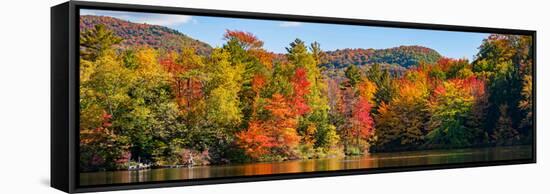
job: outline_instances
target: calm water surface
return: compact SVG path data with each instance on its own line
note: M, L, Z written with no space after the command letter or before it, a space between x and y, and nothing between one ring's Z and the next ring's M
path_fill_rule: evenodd
M408 152L378 153L357 157L334 158L326 159L296 160L291 161L237 164L214 166L199 166L188 168L177 168L151 169L136 171L116 171L98 172L80 173L80 186L104 184L129 183L157 181L178 180L219 177L259 175L286 173L294 173L318 171L327 171L353 169L368 169L382 167L389 167L461 163L521 159L528 159L532 158L532 146L512 146L510 147L482 148L467 149L445 150L414 151Z

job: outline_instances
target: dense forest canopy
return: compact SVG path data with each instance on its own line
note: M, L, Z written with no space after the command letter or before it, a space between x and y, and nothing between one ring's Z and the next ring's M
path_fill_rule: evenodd
M405 67L411 67L416 66L423 62L424 63L432 64L437 62L442 56L436 51L432 49L420 46L402 46L386 49L345 49L326 52L326 59L322 65L340 67L346 67L350 65L354 65L383 64L393 64Z
M85 17L81 24L80 50L80 170L86 171L123 169L134 163L148 163L158 166L185 165L192 157L195 165L219 164L256 161L270 161L334 157L406 150L441 149L525 144L532 143L532 39L526 36L492 34L482 42L475 60L444 58L433 50L421 47L402 47L380 50L356 50L360 59L346 58L351 61L327 66L338 55L347 51L324 52L318 42L307 43L299 39L289 43L284 56L265 51L262 41L251 33L228 29L224 36L226 42L222 47L214 48L200 44L175 44L169 47L158 46L157 41L141 43L133 37L147 37L185 36L160 27L158 30L171 35L150 35L158 32L147 26L133 32L147 35L125 35L115 28L86 21L105 17ZM387 65L395 63L402 67L400 73L393 72ZM133 24L116 22L120 29L133 29ZM391 62L385 61L389 53L400 54ZM187 37L184 41L197 41ZM341 64L349 64L337 69Z

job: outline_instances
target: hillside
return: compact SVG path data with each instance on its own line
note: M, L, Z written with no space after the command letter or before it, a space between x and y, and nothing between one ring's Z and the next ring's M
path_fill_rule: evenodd
M351 64L357 65L361 65L377 63L388 64L396 64L404 67L408 67L417 65L421 62L431 63L435 63L441 56L438 52L432 49L420 46L401 46L387 49L341 49L333 51L327 51L326 56L325 65L333 65L336 67L345 67Z
M205 55L210 53L212 47L208 44L192 38L176 30L164 26L135 23L107 16L96 16L86 15L81 17L80 24L80 30L89 29L98 24L106 25L107 28L115 32L115 34L123 38L123 42L119 45L123 48L138 45L147 45L157 49L172 50L178 50L184 47L195 47L198 53ZM333 66L337 68L341 68L346 67L351 64L362 66L363 65L377 63L386 64L394 66L408 67L417 65L423 61L429 63L435 63L441 56L438 52L432 49L420 46L401 46L387 49L351 49L349 48L332 51L326 51L324 66ZM284 54L276 54L276 60L285 60Z
M211 53L211 46L206 43L200 41L187 36L173 29L163 26L144 24L134 23L116 18L104 16L95 16L88 15L80 17L80 30L92 29L96 24L104 24L109 29L115 32L115 34L124 39L120 46L125 47L139 45L147 45L159 49L159 48L167 50L178 50L184 47L195 47L198 53L203 54Z

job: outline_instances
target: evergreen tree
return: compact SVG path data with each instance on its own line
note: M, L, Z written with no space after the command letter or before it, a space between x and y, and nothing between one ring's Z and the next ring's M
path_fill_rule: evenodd
M107 29L105 25L99 24L100 25L95 25L93 29L87 30L81 33L79 40L80 40L80 45L82 49L80 51L80 55L83 59L92 61L96 60L98 56L103 55L104 51L109 50L112 46L117 44L121 42L122 38L118 37L111 31Z

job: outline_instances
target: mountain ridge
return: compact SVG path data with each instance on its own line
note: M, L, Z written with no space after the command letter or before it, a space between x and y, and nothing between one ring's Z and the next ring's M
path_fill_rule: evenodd
M157 49L172 50L180 50L185 47L194 47L198 54L207 55L211 52L212 46L207 43L191 37L171 28L164 26L133 22L113 17L107 16L83 15L80 20L80 31L93 28L96 25L103 24L124 40L118 47L126 48L137 45L147 45ZM403 45L395 47L382 49L364 48L346 48L329 51L324 51L325 55L322 66L331 66L337 68L344 68L350 65L360 66L377 63L381 64L396 65L406 68L417 65L423 62L428 63L434 63L443 56L433 49L427 47L415 45L407 46ZM285 55L282 53L276 54L278 59L284 59Z
M161 48L167 50L180 50L185 47L194 47L198 54L208 54L212 49L211 45L196 39L194 39L176 30L168 27L157 25L136 23L108 16L103 16L85 15L80 17L80 31L93 28L96 25L101 24L105 25L108 29L113 31L118 36L124 39L119 46L124 48L137 45L147 45L157 49Z
M362 48L351 48L339 49L332 51L326 51L326 61L323 65L329 65L331 64L336 67L343 67L351 65L351 64L359 66L376 63L391 64L397 64L403 67L409 67L418 65L423 62L426 63L435 63L443 56L433 49L427 47L415 45L408 46L402 45L400 46L382 49L376 49L370 48L366 49Z

